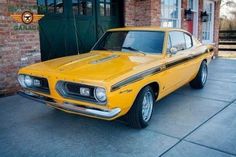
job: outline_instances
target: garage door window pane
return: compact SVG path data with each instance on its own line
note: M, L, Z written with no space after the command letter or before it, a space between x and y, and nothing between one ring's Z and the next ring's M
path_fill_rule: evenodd
M47 12L50 13L54 13L54 0L47 0Z
M79 14L82 15L91 16L92 14L92 2L90 1L80 1L79 4Z
M56 10L56 13L63 13L64 5L63 0L56 0L56 6L55 4L56 9L55 7Z
M110 16L110 4L106 4L106 16Z
M112 12L111 14L111 6L114 4L110 2L112 1L108 0L100 0L100 6L99 4L100 8L99 11L100 9L100 16L111 16ZM113 7L112 9L114 9Z
M100 3L100 14L101 16L105 16L105 8L104 10L105 6L104 8L105 4L104 3Z
M46 1L44 0L38 0L37 2L39 15L41 13L45 13L46 11Z
M79 10L78 7L78 3L79 5L78 0L72 0L72 5L73 13L74 15L78 15Z

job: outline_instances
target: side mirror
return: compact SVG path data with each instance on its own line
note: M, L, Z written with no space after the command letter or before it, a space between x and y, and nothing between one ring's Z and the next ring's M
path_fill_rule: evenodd
M171 48L170 49L170 53L172 54L176 54L178 50L176 49L178 48L173 47Z

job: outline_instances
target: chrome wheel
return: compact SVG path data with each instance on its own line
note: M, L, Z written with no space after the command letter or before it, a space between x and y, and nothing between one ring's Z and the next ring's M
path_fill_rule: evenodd
M203 66L202 71L202 76L201 80L204 85L207 79L207 66L205 66L207 65Z
M152 114L153 104L153 97L151 92L149 91L147 91L144 96L144 98L142 104L142 116L144 121L147 122L150 120Z

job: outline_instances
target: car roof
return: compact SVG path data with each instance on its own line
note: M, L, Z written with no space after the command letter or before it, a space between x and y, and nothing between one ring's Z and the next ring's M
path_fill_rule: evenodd
M131 30L140 31L161 31L165 32L174 31L180 31L188 33L190 33L186 31L186 30L174 28L165 28L154 26L126 26L128 27L116 28L107 30L110 31L133 31Z

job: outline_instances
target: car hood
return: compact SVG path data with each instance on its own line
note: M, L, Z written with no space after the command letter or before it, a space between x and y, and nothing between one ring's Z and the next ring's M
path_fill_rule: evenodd
M151 62L156 61L162 57L159 55L145 55L137 53L112 52L104 51L94 51L89 53L61 58L35 64L28 67L29 68L36 71L40 71L52 73L59 75L75 77L76 79L89 80L94 80L103 81L111 79L126 73L134 69Z

